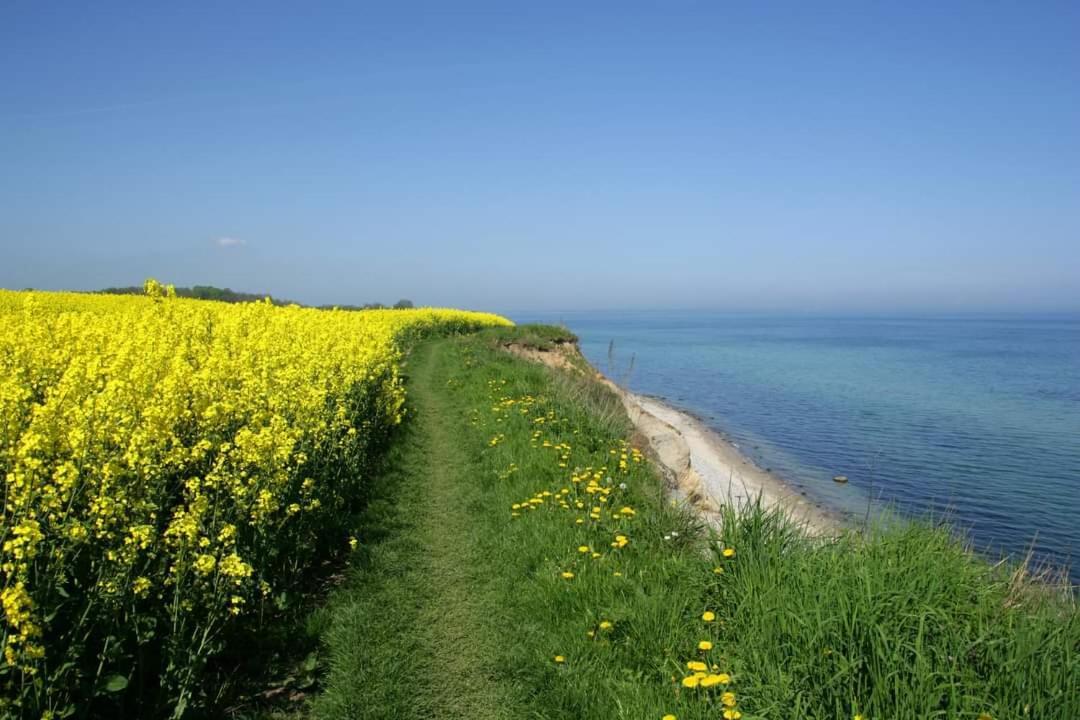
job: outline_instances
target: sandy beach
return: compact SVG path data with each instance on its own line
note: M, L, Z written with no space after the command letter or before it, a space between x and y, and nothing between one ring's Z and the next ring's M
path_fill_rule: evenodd
M633 425L647 443L675 498L689 503L705 519L715 524L720 520L720 508L724 505L742 506L759 498L765 508L779 508L811 535L827 535L839 532L846 526L840 514L813 502L779 477L761 468L717 432L695 417L657 398L633 393L621 387L591 366L575 344L564 344L554 352L514 345L504 346L512 353L565 372L582 372L586 369L620 398Z
M781 509L809 533L818 535L836 532L844 526L839 516L812 502L780 478L758 466L723 437L696 418L658 399L615 388L637 430L647 438L676 495L691 503L708 519L714 519L721 505L741 506L760 497L764 507Z

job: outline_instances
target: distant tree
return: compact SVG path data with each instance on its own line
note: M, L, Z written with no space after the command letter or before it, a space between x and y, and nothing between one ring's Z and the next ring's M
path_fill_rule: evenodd
M415 307L412 301L408 299L402 299L393 305L393 309L411 309Z

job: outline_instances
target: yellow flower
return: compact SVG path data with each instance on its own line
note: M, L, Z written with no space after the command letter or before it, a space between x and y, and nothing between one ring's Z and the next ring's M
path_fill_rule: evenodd
M581 553L590 553L590 549L587 545L583 545L578 547L578 552Z
M599 622L599 628L602 630L609 630L613 627L613 623L607 620Z
M734 557L736 553L734 548L725 548L722 553L724 558L730 558Z
M569 571L564 571L561 573L561 577L568 580L572 579L576 576L573 572Z
M698 643L698 649L701 651L708 651L712 650L713 646L712 642L707 640L703 640Z
M702 616L702 620L707 623L712 623L715 619L715 613L711 611L705 611Z
M192 565L196 572L203 575L207 575L213 572L217 562L214 556L207 554L200 554Z
M359 542L357 538L354 536L350 537L348 543L351 550L356 550Z
M741 712L733 708L724 709L723 716L726 720L739 720L742 716Z
M707 670L708 666L704 662L696 661L688 661L686 664L687 668L693 671L698 672L703 672Z
M715 567L713 570L714 574L723 574L725 571L723 567Z
M667 714L663 716L661 720L677 720L676 716L673 714Z
M695 674L683 678L681 682L682 686L688 688L694 688L698 687L701 677Z
M719 684L723 684L723 678L724 676L716 674L710 674L701 680L701 687L711 687Z
M734 707L736 704L736 698L735 693L729 691L725 692L721 695L721 701L725 706L730 707Z
M561 655L558 655L554 656L554 662L558 664L566 663L565 662L565 657Z
M152 584L150 580L144 576L139 576L132 582L132 590L137 597L146 597Z

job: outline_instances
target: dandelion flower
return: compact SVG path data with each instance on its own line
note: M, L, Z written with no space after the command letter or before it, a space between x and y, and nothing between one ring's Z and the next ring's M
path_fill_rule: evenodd
M662 720L677 720L676 716L673 714L667 714L662 717Z
M556 664L560 664L565 663L565 657L561 655L557 655L553 657Z
M716 575L722 574L725 572L724 568L720 567L715 567L713 570L714 574L718 574Z
M714 621L716 617L714 611L705 611L701 617L704 622L710 623Z
M698 643L698 649L702 651L708 651L712 650L713 646L712 642L707 640L703 640Z
M733 708L730 708L723 711L723 717L727 720L738 720L742 717L741 712Z
M590 552L590 548L586 545L582 545L578 547L578 552L581 553L586 553Z
M725 706L730 707L734 707L736 704L736 698L735 693L729 691L722 694L721 697L721 701Z
M704 662L696 661L688 661L686 664L687 668L693 671L699 672L703 672L707 670L707 666Z
M561 573L561 577L568 580L572 579L576 576L573 572L567 571L565 571Z
M736 553L734 548L725 548L722 553L724 558L730 558L734 557Z
M700 680L700 676L695 674L683 678L681 683L683 687L690 688L694 688L698 687Z
M599 622L599 628L602 630L609 630L613 627L613 623L607 620Z

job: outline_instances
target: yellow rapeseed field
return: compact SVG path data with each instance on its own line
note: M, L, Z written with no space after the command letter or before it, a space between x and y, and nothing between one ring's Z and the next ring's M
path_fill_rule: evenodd
M424 333L461 331L509 322L494 315L448 310L325 311L260 303L228 304L174 298L168 288L148 280L146 297L0 291L0 476L4 477L0 562L0 597L3 609L0 714L58 718L92 696L120 692L131 682L162 687L160 701L182 715L207 657L220 648L227 630L260 612L324 550L350 543L338 520L364 490L369 462L390 429L402 420L404 393L398 370L404 346Z

